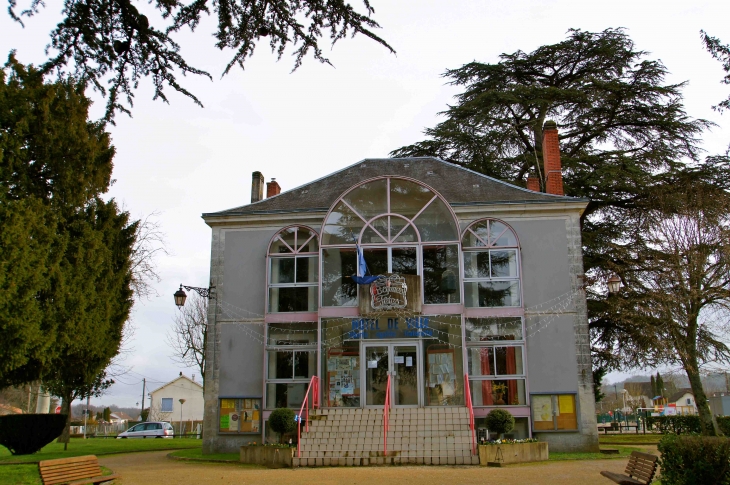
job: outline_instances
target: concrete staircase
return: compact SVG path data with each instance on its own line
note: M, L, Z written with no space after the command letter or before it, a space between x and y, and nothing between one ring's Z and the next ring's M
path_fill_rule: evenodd
M390 412L386 457L383 453L383 409L335 408L318 410L310 416L309 432L301 431L301 458L294 457L293 466L358 466L396 464L462 465L479 463L479 457L471 454L471 438L468 409L464 407L429 407L425 408L393 408Z

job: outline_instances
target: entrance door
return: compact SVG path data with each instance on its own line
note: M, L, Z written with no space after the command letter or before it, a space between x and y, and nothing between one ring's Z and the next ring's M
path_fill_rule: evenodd
M391 399L393 406L416 406L420 405L419 366L419 348L417 344L403 343L363 343L363 361L362 367L364 375L361 380L365 387L364 406L384 406L388 375L391 375Z

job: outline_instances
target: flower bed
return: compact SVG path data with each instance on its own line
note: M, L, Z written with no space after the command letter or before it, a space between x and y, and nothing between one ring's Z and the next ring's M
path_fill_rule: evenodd
M489 463L498 463L505 464L544 461L548 460L548 443L544 442L538 442L533 439L528 440L501 440L479 445L479 449L480 465L485 466Z
M277 468L292 467L292 458L296 448L266 445L254 445L245 445L240 447L240 460L242 463L262 465L271 468Z

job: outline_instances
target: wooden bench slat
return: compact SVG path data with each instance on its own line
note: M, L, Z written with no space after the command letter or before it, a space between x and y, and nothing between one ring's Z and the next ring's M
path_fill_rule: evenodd
M116 475L103 476L96 456L92 455L85 456L41 461L39 464L39 471L44 485L72 484L76 485L107 482L120 477Z
M656 472L658 457L647 453L639 452L632 452L623 475L618 473L602 471L601 475L621 485L645 485L651 483Z

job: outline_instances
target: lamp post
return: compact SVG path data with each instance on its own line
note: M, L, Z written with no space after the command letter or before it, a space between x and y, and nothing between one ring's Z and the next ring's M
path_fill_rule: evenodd
M174 300L176 305L181 309L184 305L186 301L187 295L183 289L184 288L190 291L194 291L198 293L201 297L211 299L215 299L213 294L215 289L214 285L208 288L194 287L181 284L179 289L174 293Z
M614 273L615 274L611 275L607 281L607 283L609 294L613 294L618 293L621 287L621 280L618 275Z
M183 438L182 428L183 424L183 406L186 401L186 400L181 398L179 401L181 405L180 424L179 428L180 430L180 437Z

